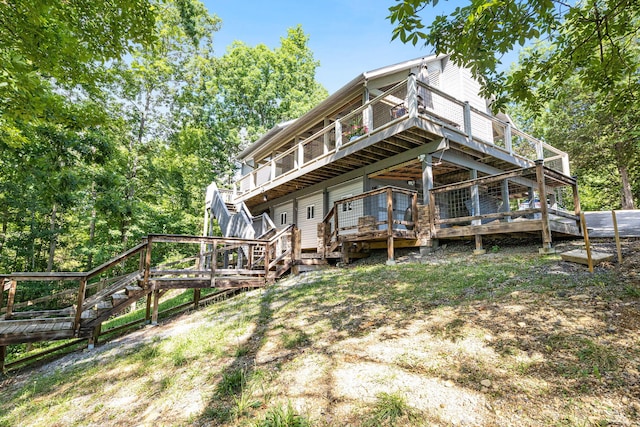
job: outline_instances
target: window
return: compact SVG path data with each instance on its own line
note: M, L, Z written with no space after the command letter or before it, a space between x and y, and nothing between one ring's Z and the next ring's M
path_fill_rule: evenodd
M287 223L287 212L282 212L280 215L280 225L286 225Z
M310 205L308 206L307 207L307 219L314 219L315 215L314 210L314 205Z
M349 202L343 203L342 206L342 212L352 211L353 209L352 203L350 200ZM344 198L348 198L353 196L353 194L348 194L344 196Z

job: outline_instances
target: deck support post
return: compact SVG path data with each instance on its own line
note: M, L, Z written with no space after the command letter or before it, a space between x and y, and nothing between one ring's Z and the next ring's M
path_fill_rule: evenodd
M9 291L7 299L7 309L5 315L5 319L7 320L11 319L12 315L15 297L17 286L17 280L13 279L11 281L10 279L10 284Z
M482 255L486 253L486 250L483 249L482 235L476 233L475 238L475 249L473 252L474 255Z
M291 230L291 270L294 275L298 275L300 273L299 262L301 258L301 230L294 226ZM318 228L324 236L324 224L320 223ZM324 246L324 240L322 240L323 244Z
M79 333L82 313L85 296L87 280L85 276L80 280L77 298L77 306L75 315L74 326L74 334L76 337Z
M539 254L548 254L555 253L555 251L552 247L552 242L551 231L549 221L549 216L547 206L547 197L544 172L544 161L539 159L535 161L536 173L536 177L539 195L542 225L542 236L543 246L539 250Z
M505 149L510 153L508 154L513 155L512 136L512 127L511 123L507 122L505 129L504 135Z
M509 183L508 179L504 179L502 182L501 193L503 206L502 204L502 211L505 212L510 212L511 210L509 196ZM512 218L508 216L504 218L506 222L511 222Z
M92 335L89 337L88 344L87 348L90 350L94 349L95 345L97 345L98 344L99 336L101 332L101 328L102 324L98 323L94 328Z
M199 304L201 296L201 289L194 289L194 293L193 298L194 309L197 309L199 306Z
M422 204L428 207L429 219L430 227L427 241L425 242L428 246L421 246L421 254L424 255L431 252L438 244L438 240L434 238L435 236L435 226L433 223L435 212L434 201L432 201L431 192L434 186L433 173L433 156L430 154L423 154L417 157L422 161L422 187L423 191L422 200ZM429 241L432 244L429 246Z
M146 302L145 321L146 324L149 324L151 321L151 313L152 297L152 293L148 293L147 295Z
M391 188L388 188L386 192L387 210L387 253L388 254L387 265L391 265L395 264L394 253L394 247L393 224L393 193Z
M264 271L265 284L270 283L269 275L270 269L269 265L270 263L270 250L271 250L269 241L265 243L264 262L264 267L265 273Z
M475 184L470 188L471 194L472 211L472 216L481 216L480 203L479 192L477 184ZM474 169L470 171L470 180L477 180L478 176L478 171ZM472 221L472 225L481 225L481 220L474 219Z
M159 305L160 293L158 289L154 289L153 292L153 309L152 314L151 323L154 327L158 325L158 309Z

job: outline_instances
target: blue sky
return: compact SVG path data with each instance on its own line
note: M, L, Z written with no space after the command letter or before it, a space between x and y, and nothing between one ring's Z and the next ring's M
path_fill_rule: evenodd
M395 4L395 0L271 0L223 0L203 0L209 11L222 19L222 28L214 37L214 44L217 54L221 56L233 40L240 40L251 46L262 43L271 48L279 46L281 37L285 37L288 28L301 24L304 30L310 37L309 45L315 57L321 64L315 77L331 94L362 72L411 59L431 54L431 49L421 46L406 45L397 40L391 42L392 26L387 18L389 6ZM438 10L451 10L462 3L467 3L462 0L440 2ZM435 12L425 9L422 14L426 25Z

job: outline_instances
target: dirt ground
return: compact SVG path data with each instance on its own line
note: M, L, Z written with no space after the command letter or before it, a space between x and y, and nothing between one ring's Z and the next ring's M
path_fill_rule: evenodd
M321 426L378 425L369 417L382 393L400 393L421 418L406 413L387 425L478 426L640 426L640 239L623 240L623 264L606 263L596 267L596 277L615 277L615 282L594 281L585 266L561 261L536 264L529 273L532 277L549 277L555 285L545 290L517 290L493 299L471 299L462 304L433 304L421 315L408 315L399 311L383 311L370 300L355 305L351 298L321 307L289 306L294 291L321 278L323 273L311 273L281 281L265 293L271 295L269 323L263 320L244 339L245 353L234 360L235 365L249 365L269 373L270 380L262 385L264 396L256 392L250 397L261 400L265 396L291 402L297 411ZM0 386L8 395L39 376L72 368L79 364L104 363L144 344L183 335L199 325L194 314L185 314L154 327L146 327L88 351L73 353L51 363L12 374ZM473 245L467 241L443 244L434 253L423 257L417 250L397 250L396 257L399 264L444 264L456 261L474 263ZM173 418L149 419L149 425L252 425L251 416L218 422L205 416L186 419L178 415L186 403L175 397ZM496 262L507 257L531 257L536 248L516 240L485 241L487 253L482 259ZM387 252L380 252L346 267L347 271L384 263ZM291 330L309 331L302 346L283 346L283 337ZM206 398L191 399L188 403L193 413L212 413ZM609 240L593 241L594 249L615 254L615 244ZM65 418L73 425L98 425L71 411ZM566 240L554 243L559 252L581 247L581 241ZM510 277L510 284L526 283L529 277ZM387 281L393 285L397 273L391 272ZM153 413L154 402L149 400L147 413ZM200 391L182 390L187 397ZM339 324L338 314L345 316Z

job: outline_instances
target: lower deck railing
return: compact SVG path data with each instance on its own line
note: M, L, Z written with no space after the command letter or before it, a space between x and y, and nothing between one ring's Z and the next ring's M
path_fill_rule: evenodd
M335 251L340 244L347 241L354 241L364 238L369 240L378 239L391 239L399 237L415 238L415 230L417 215L417 192L394 187L384 187L355 196L335 201L332 207L319 226L319 236L322 236L320 240L319 251L325 254Z

